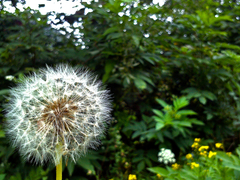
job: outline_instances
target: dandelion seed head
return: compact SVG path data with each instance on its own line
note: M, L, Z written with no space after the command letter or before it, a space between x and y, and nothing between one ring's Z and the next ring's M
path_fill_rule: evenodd
M48 67L44 69L41 69L39 73L35 73L30 76L25 78L21 84L10 90L10 96L8 104L6 106L6 111L7 123L6 127L8 136L11 140L13 146L18 147L20 152L26 159L42 164L48 161L58 164L62 155L69 157L74 161L86 152L88 148L97 148L100 143L99 139L105 131L107 122L109 121L111 109L109 91L103 89L102 85L89 71L82 69L75 69L66 65L60 65L55 68ZM62 150L60 154L56 152L56 144L62 144Z

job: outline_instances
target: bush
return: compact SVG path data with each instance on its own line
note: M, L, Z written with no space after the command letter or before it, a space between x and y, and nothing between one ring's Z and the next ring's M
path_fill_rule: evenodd
M85 66L94 71L100 77L112 94L114 111L111 125L101 147L98 151L91 152L76 163L66 162L69 166L64 166L63 177L67 179L127 179L131 174L142 180L147 179L153 174L146 169L158 166L158 151L162 148L170 148L175 155L177 163L181 164L184 155L191 151L191 145L196 136L210 143L222 142L227 151L232 152L239 146L239 101L240 89L239 62L240 36L238 31L240 14L238 1L220 2L211 0L189 1L166 1L164 6L153 5L151 1L142 1L138 2L124 0L104 1L83 3L84 8L69 17L63 13L55 14L59 25L69 21L72 31L68 32L64 26L58 30L52 28L48 19L53 13L42 15L37 11L28 8L21 12L16 9L15 13L10 13L2 9L0 15L0 91L1 109L8 93L8 87L13 85L29 72L36 71L46 64L52 65L64 62L77 67ZM3 126L5 120L3 111L0 115L1 120L0 129L0 162L1 160L0 177L7 179L54 179L56 170L50 165L36 168L22 160L9 145L4 133ZM181 171L166 167L161 176L169 178L173 175L182 179L180 171L184 174L214 177L210 174L220 170L226 174L235 173L231 175L237 177L238 170L226 165L225 160L229 159L228 163L235 163L235 155L229 156L217 152L217 155L210 158L200 156L190 162L200 163L199 170L209 170L205 175L201 175L197 167L193 169L188 165L182 165ZM4 78L8 75L14 75L13 82ZM209 163L210 159L214 164L215 170L210 170ZM82 13L88 8L93 10L89 14ZM80 32L80 36L75 36L74 31ZM73 23L81 23L78 27ZM155 174L152 179L158 178Z

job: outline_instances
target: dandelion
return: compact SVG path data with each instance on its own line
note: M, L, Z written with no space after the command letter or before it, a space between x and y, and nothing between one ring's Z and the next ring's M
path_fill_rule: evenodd
M199 164L198 164L194 162L192 162L190 166L191 166L191 169L194 169L195 167L199 167Z
M137 178L135 174L129 174L128 180L137 180Z
M211 158L211 157L216 155L218 153L216 152L209 151L209 153L208 157Z
M193 157L192 154L187 154L186 157L187 159L191 159Z
M177 162L176 161L174 157L175 156L170 149L168 149L162 148L160 152L158 153L159 159L158 158L159 162L163 162L165 164Z
M91 148L95 149L100 143L99 139L105 130L106 123L110 118L110 111L109 92L103 89L101 83L96 80L87 70L81 69L75 69L66 65L60 65L55 68L51 68L41 69L39 73L35 73L28 77L25 77L21 84L10 90L10 98L6 108L7 126L7 133L14 147L18 147L21 155L26 159L34 162L42 164L49 161L53 163L58 166L62 161L62 157L71 159L74 161L82 155L86 153L87 149Z
M216 148L220 148L223 149L223 144L221 143L216 143L215 146Z

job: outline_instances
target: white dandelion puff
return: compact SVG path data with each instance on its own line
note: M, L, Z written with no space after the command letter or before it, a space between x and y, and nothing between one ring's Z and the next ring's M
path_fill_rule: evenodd
M110 100L109 91L103 89L101 82L97 81L95 77L85 69L75 69L66 65L60 65L55 68L48 67L45 69L41 69L39 73L35 73L30 76L25 78L17 87L11 89L9 101L6 107L6 114L7 120L6 131L14 147L18 147L21 155L31 161L42 164L48 161L58 164L62 156L71 158L74 161L87 151L88 148L94 148L98 147L100 143L99 139L105 131L106 124L110 118L111 107ZM61 144L62 149L56 154L56 145Z

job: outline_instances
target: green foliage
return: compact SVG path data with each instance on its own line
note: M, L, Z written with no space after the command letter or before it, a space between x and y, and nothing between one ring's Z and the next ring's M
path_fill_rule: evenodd
M240 166L239 151L239 147L236 151L236 155L222 151L206 151L210 146L200 146L198 147L194 146L195 150L190 154L186 155L186 158L181 159L183 164L174 164L170 167L162 168L164 167L156 167L148 168L148 170L154 173L161 175L162 179L171 180L181 180L188 179L195 180L216 179L220 180L229 179L236 180L234 179L239 179L240 175L240 171L239 164ZM204 147L207 148L203 151L199 150Z
M76 163L70 162L64 162L63 169L63 178L68 179L110 179L119 180L128 179L128 174L136 174L139 180L159 179L156 175L152 176L148 168L153 172L157 172L170 179L174 176L180 179L193 179L197 177L205 177L203 170L210 170L206 173L209 177L217 177L222 178L226 175L239 179L238 162L235 155L229 156L219 151L216 157L210 159L213 164L212 169L208 158L200 158L199 163L206 165L199 171L185 164L179 172L169 167L162 167L152 168L159 165L157 155L160 148L169 148L173 150L177 162L182 162L184 153L189 152L194 137L204 138L208 142L223 141L227 150L232 151L237 148L239 141L240 108L239 97L240 93L239 74L240 70L239 61L240 37L239 33L240 23L240 3L235 1L193 0L167 0L163 6L153 5L151 1L103 0L98 2L82 3L85 7L72 15L58 14L51 12L42 16L39 11L28 8L21 12L18 8L14 13L8 13L3 6L0 11L0 108L0 163L0 179L55 179L55 169L50 164L43 167L37 167L23 161L19 155L11 148L5 134L3 105L8 95L9 86L14 86L25 74L36 71L47 64L52 65L60 63L68 63L77 67L85 66L94 71L104 83L111 92L113 97L113 120L99 150L90 153L85 157L81 157ZM55 29L51 26L62 25L68 22L72 31L70 33L65 26ZM49 21L49 17L55 15L56 21ZM15 76L12 80L5 79L7 75ZM89 8L92 12L83 13Z
M202 122L194 118L188 118L189 115L196 115L195 111L185 109L181 109L185 107L189 104L189 101L185 98L187 97L182 97L180 98L176 98L173 102L173 106L168 104L162 100L158 99L157 100L158 103L163 107L162 111L154 109L153 112L158 116L153 116L153 118L156 122L156 123L155 127L157 131L161 131L162 135L160 141L165 142L162 140L170 139L174 141L179 147L181 150L185 150L185 148L189 147L190 143L188 145L186 141L183 145L182 143L185 139L193 134L190 129L191 128L193 124L198 125L205 125Z

